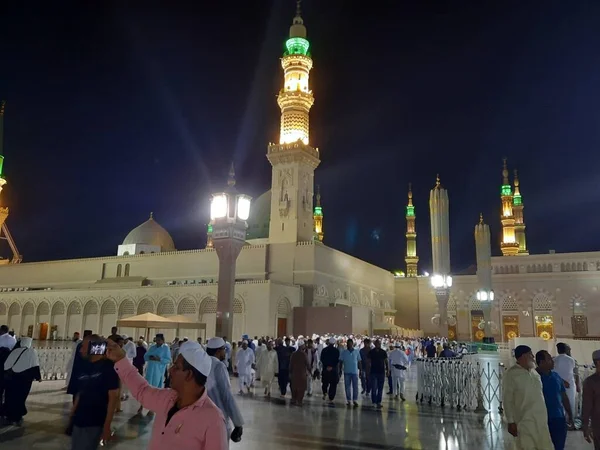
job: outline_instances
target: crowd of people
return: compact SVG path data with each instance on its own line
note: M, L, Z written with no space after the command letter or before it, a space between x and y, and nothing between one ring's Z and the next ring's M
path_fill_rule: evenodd
M582 396L581 428L587 441L593 442L596 450L600 450L600 350L593 351L592 358L596 372L581 382L576 361L572 358L569 344L557 343L557 356L553 357L545 350L538 351L534 356L531 348L525 345L518 345L513 352L517 363L505 372L503 380L503 406L509 433L515 438L518 448L545 449L564 450L568 432L575 429L575 418L577 414L577 394Z

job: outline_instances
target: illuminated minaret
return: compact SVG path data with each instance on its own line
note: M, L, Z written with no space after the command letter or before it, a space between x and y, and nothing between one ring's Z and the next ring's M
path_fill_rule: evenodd
M270 243L285 243L305 241L312 241L314 236L313 198L314 192L314 171L320 162L318 149L311 147L309 143L309 111L315 100L309 87L309 73L312 67L312 61L309 51L309 42L306 38L306 31L301 14L299 0L296 14L289 32L289 38L285 43L285 49L281 62L284 73L283 87L280 91L277 99L281 112L280 138L278 144L269 143L267 157L272 166L271 209L269 239Z
M321 204L321 200L320 189L317 184L316 205L314 208L314 212L313 216L314 220L314 230L315 240L322 242L324 237L323 220L323 212Z
M515 236L516 240L519 245L518 255L528 255L529 253L527 249L524 218L523 211L524 207L519 187L520 183L518 177L518 173L516 169L514 171L514 184L513 207L513 211L515 222Z
M452 278L450 274L449 220L449 201L447 192L441 185L439 176L438 174L435 187L430 192L430 201L429 199L430 212L432 247L433 271L431 278L431 283L435 290L435 294L438 305L439 315L439 332L440 336L447 337L448 333L448 328L447 305L452 284Z
M503 177L503 182L501 190L501 199L502 205L501 220L503 231L501 246L501 249L503 256L514 256L518 254L519 250L519 245L515 237L515 218L513 214L513 198L510 181L508 177L509 173L507 167L507 161L505 157L503 160L503 169L502 173Z
M406 254L405 258L406 266L406 277L417 277L417 266L419 259L417 255L416 240L416 236L415 219L416 221L415 209L413 205L412 196L413 198L411 183L409 183L408 194L408 203L406 207L406 223L407 227L406 232Z

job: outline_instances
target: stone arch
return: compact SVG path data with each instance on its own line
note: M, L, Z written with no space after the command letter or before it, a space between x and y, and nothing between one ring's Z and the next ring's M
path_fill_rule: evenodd
M213 296L207 296L202 299L200 303L199 312L199 321L206 324L206 336L214 336L216 332L216 323L217 301ZM228 339L233 339L230 335Z
M277 306L277 315L280 317L287 317L291 315L292 309L291 304L288 298L287 297L283 297L279 299Z
M44 301L40 302L37 307L36 312L35 324L39 326L39 324L50 324L50 307L48 302L44 300ZM40 337L40 339L49 338L49 326L45 335ZM40 325L40 332L42 329ZM36 338L38 335L36 332Z
M583 270L583 266L581 262L578 262L577 265L577 271L581 271Z
M82 312L81 303L76 300L72 300L69 304L67 308L67 317L66 336L71 336L75 332L81 332L82 324Z
M542 289L533 295L532 299L533 311L552 311L552 306L553 299L552 295Z
M125 299L120 303L118 311L118 316L119 318L123 318L133 316L135 315L135 305L132 299Z
M103 301L100 310L100 319L99 332L103 335L108 335L112 326L116 326L116 324L118 317L117 311L117 307L116 303L114 299L107 299Z
M21 308L19 302L13 301L10 306L8 310L8 325L9 329L14 330L17 332L21 317Z
M128 262L126 265L125 263L124 276L127 277L130 275L130 265Z
M82 326L83 329L89 329L96 333L100 333L99 326L99 308L98 304L96 300L90 299L85 304L83 309Z
M117 266L116 273L116 277L121 277L122 275L122 264L118 264Z
M168 298L164 298L158 303L157 310L157 314L161 316L175 315L175 304L173 300ZM148 311L146 312L150 312L152 311Z
M245 312L245 303L242 297L235 297L234 300L233 306L233 310L234 314L244 314Z
M56 339L63 338L68 338L68 335L66 335L66 309L65 304L59 300L53 303L50 315L51 333L52 337Z
M137 314L151 313L155 313L154 304L151 299L147 298L143 298L139 303L137 309Z
M21 313L21 324L19 333L20 335L33 337L35 330L35 309L34 305L32 301L27 301L23 307ZM31 333L30 330L30 326L31 328Z
M277 303L277 311L275 317L275 332L274 336L281 337L289 334L290 327L292 320L292 307L290 302L287 297L281 297Z
M177 315L186 315L196 317L197 311L196 303L193 299L189 298L183 298L179 303L177 309Z
M8 309L5 303L4 302L0 302L0 321L2 324L6 323L5 315L6 317L8 313Z
M500 307L503 312L510 312L514 313L519 311L519 306L518 299L517 295L507 290L505 290L499 293L499 299Z
M233 303L233 338L237 339L241 338L242 335L246 333L245 323L246 321L246 314L245 303L244 299L240 296L235 296Z

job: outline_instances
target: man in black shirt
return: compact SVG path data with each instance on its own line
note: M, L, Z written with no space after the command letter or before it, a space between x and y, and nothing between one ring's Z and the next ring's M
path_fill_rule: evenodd
M360 353L361 365L362 367L360 373L360 377L362 386L362 390L361 394L365 394L370 395L371 391L371 388L367 374L368 360L368 354L371 349L371 343L370 339L366 338L364 340L364 346L360 350L359 355Z
M294 347L289 346L291 341L289 337L285 337L285 346L280 337L275 348L278 358L278 372L277 374L281 397L285 397L287 390L287 386L289 382L289 370L291 354L294 352Z
M72 450L89 449L96 449L102 439L105 443L111 436L111 424L119 394L119 379L112 362L106 358L106 354L98 355L90 355L89 350L92 343L96 344L105 341L97 335L92 335L82 352L87 355L77 376L78 392L71 412L72 434Z
M373 403L378 409L382 408L382 394L384 386L385 378L390 373L387 352L381 348L381 341L378 339L374 341L375 348L370 351L368 355L368 359L369 363L368 368L368 374L371 386L371 398Z
M340 354L339 350L335 347L336 339L332 336L328 342L328 346L321 351L321 360L323 372L322 373L322 384L323 400L325 400L328 394L329 398L329 403L333 403L337 389L337 385L339 381L337 368L339 363Z

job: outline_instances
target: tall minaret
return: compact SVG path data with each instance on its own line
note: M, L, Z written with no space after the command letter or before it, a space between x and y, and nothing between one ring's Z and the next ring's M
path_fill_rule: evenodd
M503 182L501 190L501 199L502 205L501 220L503 231L501 246L501 249L503 256L514 256L518 254L519 249L519 245L515 237L515 219L513 213L513 198L510 181L508 177L507 160L505 157L503 160Z
M520 183L518 177L518 172L515 168L514 173L514 184L513 207L513 211L515 222L515 234L516 240L519 245L518 255L528 255L529 253L527 249L524 218L523 211L524 207L519 187Z
M300 1L298 1L296 15L290 28L289 38L285 43L285 49L281 62L284 72L284 84L277 99L281 112L280 139L278 144L269 143L267 157L272 166L271 209L269 239L270 243L287 243L313 240L314 229L313 222L314 171L320 162L319 151L309 145L309 111L315 100L309 87L309 73L312 67L312 61L309 51L309 42L306 38L306 30L301 16Z
M430 208L431 233L432 243L433 274L431 277L431 283L434 288L439 311L439 332L440 336L447 337L448 333L448 328L447 305L452 284L452 278L450 274L449 220L449 201L447 192L441 185L439 176L438 174L435 187L430 192L429 204Z
M322 208L321 203L320 187L317 184L316 205L314 208L314 212L313 216L314 222L314 236L315 240L322 242L324 237L323 220L324 217Z
M409 183L408 190L408 203L406 207L406 254L405 258L406 266L406 277L417 277L417 266L419 259L417 255L416 239L417 233L416 235L415 219L416 221L415 209L413 205L412 196L413 198L411 183Z
M476 270L478 285L477 298L480 302L484 314L485 328L485 336L483 341L487 343L493 343L494 339L491 333L491 328L490 324L491 318L491 308L494 298L494 294L492 288L491 246L490 227L484 223L482 214L481 213L479 222L475 227L474 233L476 249L477 272Z

